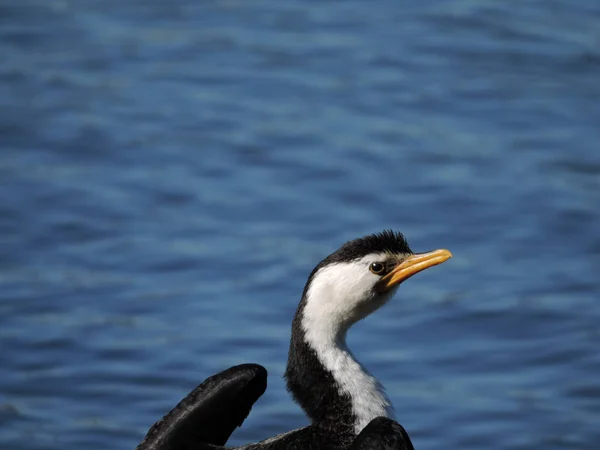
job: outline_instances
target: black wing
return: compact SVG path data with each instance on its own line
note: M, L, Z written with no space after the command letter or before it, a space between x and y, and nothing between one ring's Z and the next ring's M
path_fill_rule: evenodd
M166 415L152 426L136 450L181 450L201 447L201 444L224 445L236 427L241 425L256 401L266 390L267 372L264 367L254 364L245 364L232 367L208 378L190 393L174 408Z
M355 439L349 450L415 450L408 435L404 428L394 420L383 417L379 417L372 420L361 432Z

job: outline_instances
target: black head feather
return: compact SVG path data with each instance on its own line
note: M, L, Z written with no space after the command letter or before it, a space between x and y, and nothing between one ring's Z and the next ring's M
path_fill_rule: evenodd
M330 264L344 262L348 262L356 260L373 253L411 254L413 253L402 233L391 230L385 230L381 232L369 235L349 241L344 244L337 250L328 256L315 267L309 277L304 289L303 296L305 296L309 286L315 274L322 268Z
M402 233L391 230L384 230L382 232L355 239L346 243L338 250L326 258L329 263L334 262L348 262L365 256L372 253L390 253L394 254L407 253L412 253L406 240Z

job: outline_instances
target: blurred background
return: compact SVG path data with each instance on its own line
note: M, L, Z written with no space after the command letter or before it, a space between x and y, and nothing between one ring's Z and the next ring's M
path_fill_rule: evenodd
M286 393L283 379L291 320L308 274L317 263L347 240L389 227L404 232L415 252L447 247L455 258L405 283L394 301L353 329L348 341L358 358L382 381L417 449L597 449L600 438L600 149L600 4L596 0L367 2L298 1L1 0L0 15L0 449L134 449L150 426L207 376L239 362L259 362L269 370L269 389L229 444L252 442L306 424L305 416Z

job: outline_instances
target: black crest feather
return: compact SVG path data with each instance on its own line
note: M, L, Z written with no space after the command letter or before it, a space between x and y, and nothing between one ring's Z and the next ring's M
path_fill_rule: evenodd
M406 240L402 233L391 230L384 230L384 231L352 240L346 243L326 259L332 258L330 262L352 261L372 253L391 253L395 254L402 253L412 253Z

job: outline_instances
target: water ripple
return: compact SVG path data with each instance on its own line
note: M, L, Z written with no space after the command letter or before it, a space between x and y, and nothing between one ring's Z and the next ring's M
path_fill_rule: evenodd
M600 412L598 298L600 160L595 143L600 139L598 24L600 9L595 1L530 2L517 8L491 1L399 5L388 1L375 8L356 3L244 2L15 1L0 4L0 33L3 59L0 65L0 231L0 343L5 363L0 368L0 447L15 449L134 448L150 425L206 376L234 364L253 361L269 368L269 389L230 443L254 441L307 423L287 394L283 382L290 322L306 278L315 263L347 239L384 228L402 229L416 251L447 246L456 256L447 266L412 279L384 310L358 325L348 338L356 354L382 380L417 448L597 449Z

